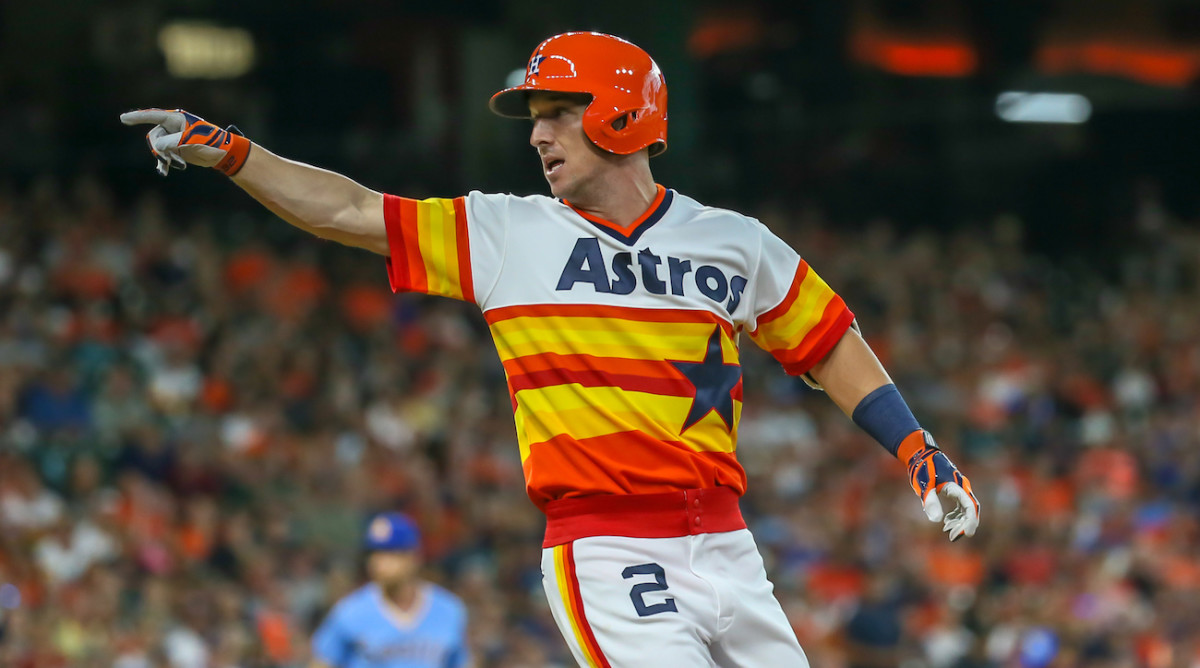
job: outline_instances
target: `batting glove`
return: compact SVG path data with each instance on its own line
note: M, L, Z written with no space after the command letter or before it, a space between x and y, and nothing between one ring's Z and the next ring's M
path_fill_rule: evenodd
M924 512L931 522L943 521L943 531L947 532L952 542L964 536L974 536L979 523L979 504L973 493L971 483L939 448L929 433L918 429L903 440L898 452L902 461L906 460L910 484L922 502ZM944 513L940 496L955 506L949 513Z
M180 109L167 110L153 108L133 111L121 114L120 119L125 125L155 124L147 135L148 144L157 161L157 170L160 175L167 176L171 168L185 169L188 164L215 168L229 176L236 174L242 167L250 151L251 143L234 125L223 129L195 115Z

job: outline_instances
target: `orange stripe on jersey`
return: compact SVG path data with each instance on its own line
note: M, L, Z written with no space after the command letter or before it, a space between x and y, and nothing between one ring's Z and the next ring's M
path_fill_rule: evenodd
M389 243L388 274L393 291L424 291L422 265L414 231L417 217L415 200L385 195L384 202L384 215ZM421 290L417 286L418 281L422 281ZM414 240L411 244L408 239Z
M516 305L488 310L484 315L487 322L491 324L510 319L524 317L576 317L598 319L616 318L629 321L663 323L708 323L721 325L728 335L732 335L732 325L726 320L709 311L626 307L579 304L537 304L533 305Z
M781 303L760 316L750 336L759 346L768 351L782 364L787 372L796 375L806 373L830 351L850 326L854 318L842 299L832 291L826 283L802 259L791 287Z
M463 198L415 200L385 195L384 211L390 254L388 262L390 283L394 291L412 291L474 301L474 295L465 204Z
M741 496L746 490L746 475L732 452L696 452L681 442L659 440L648 434L632 431L586 439L563 436L533 446L533 451L523 464L529 497L542 510L551 500L609 494L650 494L680 491L680 481L688 481L696 488L728 487Z

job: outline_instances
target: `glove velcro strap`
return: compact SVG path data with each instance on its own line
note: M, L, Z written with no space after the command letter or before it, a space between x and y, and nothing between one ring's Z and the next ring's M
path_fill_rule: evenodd
M235 126L231 125L224 131L225 137L222 147L227 149L226 157L213 167L231 177L241 169L248 157L252 142L241 134Z
M902 462L908 464L913 456L929 445L926 440L924 430L918 429L910 434L902 440L897 450L897 459Z
M234 125L224 130L208 122L193 116L193 121L184 129L180 141L180 146L191 145L201 145L225 151L225 156L212 167L224 173L228 176L232 176L240 170L249 154L251 143Z

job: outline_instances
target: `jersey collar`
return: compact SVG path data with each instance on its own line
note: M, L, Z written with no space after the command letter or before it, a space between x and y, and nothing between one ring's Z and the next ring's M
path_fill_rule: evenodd
M394 627L405 632L413 630L423 622L431 606L432 598L429 586L423 583L418 585L417 597L411 610L403 610L387 599L382 590L377 584L373 584L375 598L381 613Z
M647 210L637 219L628 225L623 226L582 211L563 198L562 202L576 213L602 231L628 246L635 244L643 233L645 232L663 217L669 208L673 200L673 191L656 183L657 195Z

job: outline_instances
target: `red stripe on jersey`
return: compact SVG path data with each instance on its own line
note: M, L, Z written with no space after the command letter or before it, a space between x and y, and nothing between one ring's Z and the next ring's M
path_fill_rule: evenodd
M475 302L472 266L469 245L469 234L467 222L467 215L465 205L465 198L459 197L453 200L455 216L458 268L463 299L470 302Z
M403 199L395 196L384 194L384 218L389 250L389 256L387 260L389 281L391 289L395 292L407 289L410 278L409 265L402 231L398 223L403 217L402 209Z
M573 371L559 369L557 370L546 370L510 377L510 386L513 393L528 389L535 389L559 385L576 384L586 387L613 387L628 391L643 392L667 396L690 397L695 394L695 387L690 381L683 379L652 378L609 373L601 370Z
M563 369L577 371L600 369L619 374L653 377L661 377L675 368L667 361L605 357L583 354L540 353L513 358L504 362L505 369L511 375L516 375L554 369Z
M690 397L695 395L695 385L681 376L676 368L668 362L606 358L583 355L540 354L516 358L503 362L512 392L566 384L577 384L587 387L617 387L621 389L669 396Z

